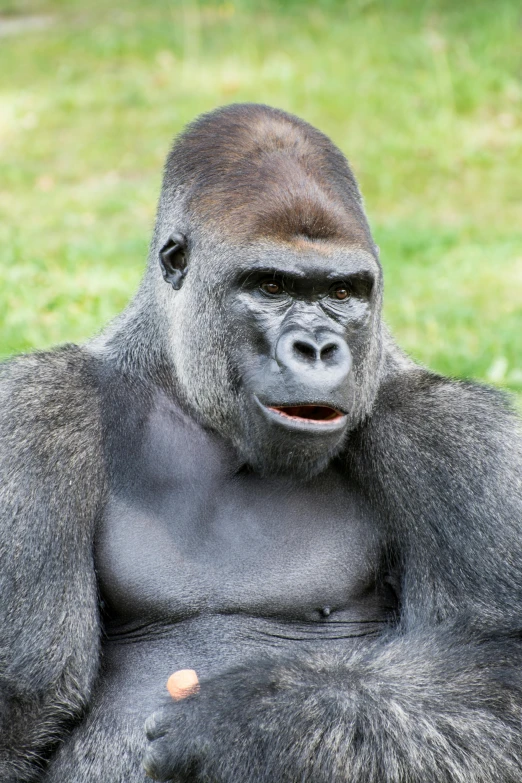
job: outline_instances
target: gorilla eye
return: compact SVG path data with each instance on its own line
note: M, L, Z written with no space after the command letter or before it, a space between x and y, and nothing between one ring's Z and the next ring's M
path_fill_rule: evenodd
M330 295L331 297L336 299L340 301L346 300L350 294L347 288L343 286L340 286L334 289L333 289Z
M273 281L265 281L260 286L263 291L268 294L272 296L282 294L283 290L282 286L278 283Z

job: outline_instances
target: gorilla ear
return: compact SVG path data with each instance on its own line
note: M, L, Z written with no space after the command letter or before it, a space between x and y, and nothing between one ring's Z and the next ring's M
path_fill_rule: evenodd
M185 235L178 233L173 233L161 249L159 254L160 258L160 263L164 280L172 286L176 291L181 288L187 269L187 241Z

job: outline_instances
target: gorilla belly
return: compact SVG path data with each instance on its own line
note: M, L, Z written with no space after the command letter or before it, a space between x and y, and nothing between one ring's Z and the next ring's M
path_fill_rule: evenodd
M101 675L90 712L60 748L45 777L45 783L143 783L146 777L141 764L145 746L144 723L147 717L169 698L165 685L170 674L177 669L194 668L202 681L249 659L256 659L263 655L299 655L334 648L347 652L382 631L384 620L348 619L348 613L340 612L338 618L330 616L318 622L304 622L281 619L252 617L238 614L229 615L203 614L179 622L170 628L155 626L144 628L119 628L109 625L103 647Z

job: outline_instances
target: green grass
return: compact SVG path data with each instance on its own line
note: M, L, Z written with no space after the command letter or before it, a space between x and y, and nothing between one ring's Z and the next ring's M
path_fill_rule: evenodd
M400 343L416 358L440 371L459 377L474 376L522 393L522 82L521 12L518 0L437 0L353 0L196 2L192 0L133 0L112 6L104 0L0 0L0 355L87 338L123 307L138 283L146 256L164 158L173 137L194 115L226 102L264 101L296 113L323 129L348 155L360 181L386 273L385 315ZM37 15L41 27L16 30L16 23Z

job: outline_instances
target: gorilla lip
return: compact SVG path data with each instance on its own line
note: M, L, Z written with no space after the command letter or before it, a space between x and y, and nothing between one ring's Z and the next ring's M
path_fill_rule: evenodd
M286 404L281 405L265 404L255 397L257 403L268 419L291 430L304 433L334 433L344 429L347 417L344 413L333 407L324 403Z
M346 416L339 411L329 406L318 404L307 404L304 405L265 406L270 410L275 412L279 415L294 421L311 423L320 425L324 423L340 422Z

